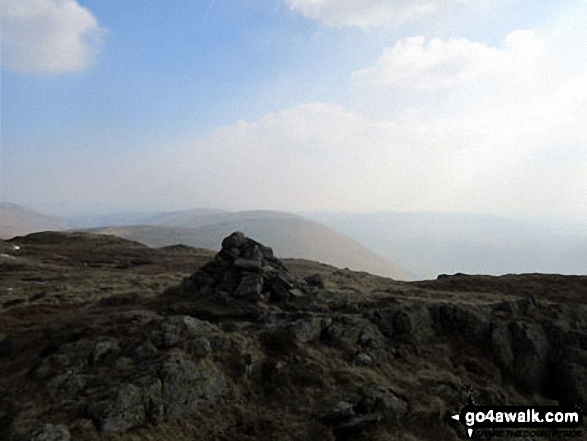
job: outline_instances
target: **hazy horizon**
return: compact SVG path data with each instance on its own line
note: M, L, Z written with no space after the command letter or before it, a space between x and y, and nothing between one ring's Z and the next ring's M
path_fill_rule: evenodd
M364 214L392 213L397 214L411 214L422 213L489 216L502 219L541 224L546 224L551 226L566 227L587 228L587 217L577 216L570 216L562 214L543 212L526 213L513 211L509 212L458 211L438 210L379 210L361 211L339 210L300 210L296 211L271 209L259 207L240 209L232 209L219 207L180 205L153 205L145 206L98 204L79 204L47 203L41 202L34 204L24 204L18 201L0 201L0 204L4 203L20 205L26 208L32 209L40 213L55 216L65 219L79 217L91 217L125 215L153 215L194 210L214 210L231 212L248 211L277 211L310 217L315 214L355 214L359 215Z
M233 210L265 209L292 212L468 212L520 218L551 218L555 222L587 222L587 94L586 1L571 0L558 2L510 0L374 0L363 4L341 0L281 0L177 2L118 2L111 0L5 0L3 12L0 178L0 199L58 215L77 212L170 211L199 207Z
M533 224L565 229L569 228L587 232L587 217L577 216L570 216L562 214L542 212L533 213L511 212L494 213L490 212L474 211L420 210L411 210L407 211L393 210L352 211L338 210L301 210L295 211L270 209L257 207L248 209L236 210L227 208L180 205L143 206L99 204L95 205L89 204L68 204L40 203L27 205L17 201L0 201L0 203L16 204L35 211L67 220L86 217L90 219L100 217L136 215L141 216L146 216L194 210L216 210L229 212L250 211L279 211L312 218L316 215L359 215L382 214L443 214L487 216L505 220L511 220L523 223L527 222Z
M419 212L399 212L383 211L367 213L335 212L303 212L293 213L262 210L238 212L197 208L169 212L159 211L141 212L123 211L100 214L96 212L60 217L46 217L0 203L0 211L6 210L7 220L0 212L0 234L19 235L50 229L70 229L113 234L154 246L179 244L216 249L225 235L238 229L281 250L284 240L289 240L289 250L297 240L297 256L322 261L320 255L308 253L308 249L314 249L326 231L339 237L339 245L334 240L329 246L316 248L331 253L341 253L340 244L349 238L364 247L360 254L368 250L388 262L390 267L399 268L412 279L433 279L439 274L462 273L496 275L530 273L561 274L586 274L585 253L587 249L587 223L546 217L501 217L486 213L444 212L423 211ZM337 261L338 266L351 266L365 271L383 274L381 268L376 270L365 261L358 264L348 252L344 259ZM309 240L307 235L292 241L291 223L306 226L316 237ZM22 224L15 221L20 217Z

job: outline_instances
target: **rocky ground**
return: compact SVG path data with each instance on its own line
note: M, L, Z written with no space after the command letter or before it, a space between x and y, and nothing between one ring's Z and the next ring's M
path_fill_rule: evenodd
M64 440L449 440L467 438L463 426L449 417L464 405L471 389L476 403L503 405L560 404L587 405L587 277L531 274L499 277L456 275L421 282L401 282L302 260L278 260L269 248L237 233L226 238L219 253L179 246L155 249L117 238L83 233L39 233L0 242L0 439L37 441Z

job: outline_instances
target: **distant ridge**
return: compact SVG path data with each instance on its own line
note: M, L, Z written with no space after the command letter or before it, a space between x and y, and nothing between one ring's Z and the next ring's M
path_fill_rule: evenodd
M352 239L339 233L327 226L294 214L276 211L254 211L203 213L189 210L160 216L150 225L118 226L95 228L89 231L107 234L111 234L158 247L182 243L190 246L215 250L222 239L234 231L242 231L248 236L259 241L273 244L275 255L284 258L301 258L320 262L401 280L412 280L416 277L407 270L379 255Z
M112 226L137 225L169 224L176 219L182 219L188 217L207 216L205 215L224 213L224 210L201 208L187 210L170 212L162 212L158 211L148 212L117 212L97 215L87 214L68 217L67 220L74 228L92 228Z
M31 233L50 230L54 231L65 230L72 227L66 221L57 217L40 213L36 211L17 204L0 202L0 239L8 239L20 235L25 235Z

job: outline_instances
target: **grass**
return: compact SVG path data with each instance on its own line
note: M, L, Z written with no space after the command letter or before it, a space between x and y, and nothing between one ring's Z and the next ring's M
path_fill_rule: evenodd
M182 313L207 317L221 324L236 348L235 352L213 354L208 362L218 367L229 381L228 393L215 404L179 421L135 429L123 434L98 433L92 421L50 411L43 417L69 424L74 439L110 441L162 440L316 440L339 441L330 427L318 418L329 405L357 392L366 385L376 384L392 390L409 402L408 416L396 424L381 424L355 436L352 440L457 440L458 429L446 420L448 413L459 410L465 401L468 387L473 384L478 401L505 404L550 403L547 399L520 391L505 380L485 349L450 336L418 345L389 340L389 361L371 366L356 366L351 360L360 347L352 343L336 345L322 340L299 344L278 341L262 342L259 338L263 324L227 312L226 308L183 296L178 288L180 281L214 256L212 251L183 247L152 248L118 238L76 233L58 234L34 235L16 240L22 247L13 259L0 262L0 390L9 390L13 382L26 385L19 394L28 400L30 416L23 419L22 425L42 412L47 400L27 375L28 370L39 362L40 352L81 336L135 338L152 316ZM551 302L555 306L544 313L568 314L580 330L586 324L581 321L587 290L587 278L544 276L543 286L538 276L508 276L503 278L461 277L437 281L401 282L300 259L289 259L285 262L291 273L299 277L315 273L322 274L326 289L317 290L313 299L334 317L338 314L360 316L364 312L417 303L444 302L484 305L523 298L533 292L541 302ZM257 361L250 375L243 375L242 356L245 352L256 354ZM283 307L283 314L302 314L313 305L300 302L298 306ZM23 345L10 359L1 356L8 344ZM0 252L12 253L11 243L0 241ZM516 316L504 311L499 317L506 320ZM8 404L0 402L0 419L4 409ZM16 336L15 340L1 341L6 336Z

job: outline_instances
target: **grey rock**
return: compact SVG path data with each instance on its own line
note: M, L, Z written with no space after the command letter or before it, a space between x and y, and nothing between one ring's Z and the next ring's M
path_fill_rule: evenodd
M91 356L91 360L94 362L97 361L105 355L111 352L115 352L120 350L119 342L115 339L105 339L107 340L102 340L95 343Z
M354 408L354 404L346 401L339 401L329 407L325 413L321 418L322 421L330 423L339 423L350 420L351 418L355 416Z
M178 317L176 320L180 321L185 327L186 332L188 337L191 338L198 337L202 335L209 335L209 334L221 332L219 328L213 324L207 321L199 319L190 316L174 316L170 318Z
M151 423L156 425L165 422L165 410L162 395L162 384L160 379L156 378L143 378L138 383L141 388L143 396L143 402L147 419Z
M367 353L374 363L386 363L390 361L393 357L393 348L389 348L389 350L384 348L385 349L370 349Z
M163 347L168 348L175 346L187 340L215 333L221 332L220 329L208 322L189 316L171 316L166 318L161 322L159 330L154 333L154 337L156 341L160 341Z
M235 297L253 300L257 300L261 299L262 295L263 285L263 279L261 275L256 273L251 273L249 274L244 274L238 287L234 294Z
M200 337L188 343L186 346L187 351L199 357L203 357L207 355L212 352L211 342L206 338Z
M151 367L146 376L132 383L124 383L115 389L111 389L108 393L89 405L88 414L95 422L99 430L107 432L123 432L133 428L142 426L148 422L155 424L177 419L198 409L200 405L216 398L225 391L225 382L222 376L213 369L198 365L181 354L173 354L159 364L158 373ZM159 378L154 378L152 374L157 374Z
M334 320L324 331L324 338L335 343L344 343L352 346L359 345L364 348L379 348L385 346L385 339L380 330L370 321L361 317L343 316Z
M137 358L141 359L149 357L157 353L159 351L151 341L147 341L136 347L132 352L132 355Z
M424 343L430 340L434 337L435 333L434 321L428 305L418 304L406 306L393 306L386 309L381 309L370 315L369 320L375 324L382 334L392 341L400 341L414 344L419 343Z
M489 311L485 308L480 306L463 304L441 304L439 305L432 305L431 309L435 323L442 333L448 333L457 334L467 341L474 343L482 343L489 340L490 336L490 316Z
M82 369L90 363L95 346L95 342L89 339L81 339L76 341L62 345L57 353L53 354L50 358L51 362L55 367L62 368Z
M286 334L295 342L305 343L308 342L318 340L320 337L325 325L324 319L315 317L307 319L299 319L289 324L285 329Z
M215 286L216 292L224 291L229 293L233 293L238 286L241 280L241 275L240 271L233 266L229 269L225 271L222 275L220 282Z
M61 424L57 425L49 424L45 424L43 425L32 429L23 436L23 441L71 441L71 436L67 426Z
M259 259L253 259L237 258L234 262L234 267L242 269L248 271L257 271L261 269L262 267L262 261Z
M510 335L512 339L513 350L515 354L514 365L514 372L519 381L531 391L540 392L543 390L548 373L548 367L550 346L545 332L539 325L514 322L510 327Z
M255 245L245 248L243 256L246 260L256 261L257 262L261 262L264 256L264 253L262 252L259 244L255 244ZM235 264L236 266L236 262L235 260Z
M294 286L288 279L284 274L278 274L270 284L270 288L271 298L276 301L280 301L287 300L290 294L290 290L294 289Z
M114 366L118 371L122 372L123 371L127 371L133 368L134 366L133 360L131 358L122 356L124 357L120 357L114 362Z
M100 401L91 405L89 409L89 414L94 420L101 431L110 432L122 432L134 427L140 426L144 424L146 419L146 413L144 401L143 391L138 387L133 384L125 383L120 386L116 394L113 398Z
M262 252L265 259L271 262L275 262L278 260L274 257L274 253L272 247L262 246ZM283 264L279 266L280 268L285 269L285 267Z
M237 231L222 240L222 248L223 250L235 248L238 249L242 247L246 244L247 239L244 233Z
M74 395L80 392L86 387L87 381L86 377L83 375L79 375L75 374L70 376L64 381L59 385L60 392L66 393L72 395Z
M299 289L296 288L294 289L289 290L289 294L293 297L296 298L300 298L304 296L304 292Z
M393 321L394 336L403 341L413 343L422 343L430 340L434 336L433 321L429 312L428 308L423 305L415 305L401 310L394 316Z
M514 354L512 350L511 341L507 324L499 323L494 328L492 332L492 350L494 358L503 369L510 373L513 371Z
M368 366L372 365L374 361L372 357L367 353L359 353L354 357L353 362L354 364L362 366Z
M210 345L212 352L217 353L234 353L237 349L239 345L236 341L226 335L218 334L219 335L214 335L209 338Z
M531 295L517 300L516 303L518 307L519 310L524 314L528 314L532 311L539 306L539 303L534 295Z
M407 413L408 405L406 401L400 398L391 390L377 385L371 385L363 388L361 391L363 397L357 405L356 411L362 413L369 413L378 412L383 414L387 420L396 420L402 417Z
M193 412L203 403L216 398L225 392L225 382L222 376L217 372L208 368L200 367L190 360L178 354L174 354L163 363L160 372L160 378L162 382L162 391L161 396L165 411L166 420L178 419L185 415Z

